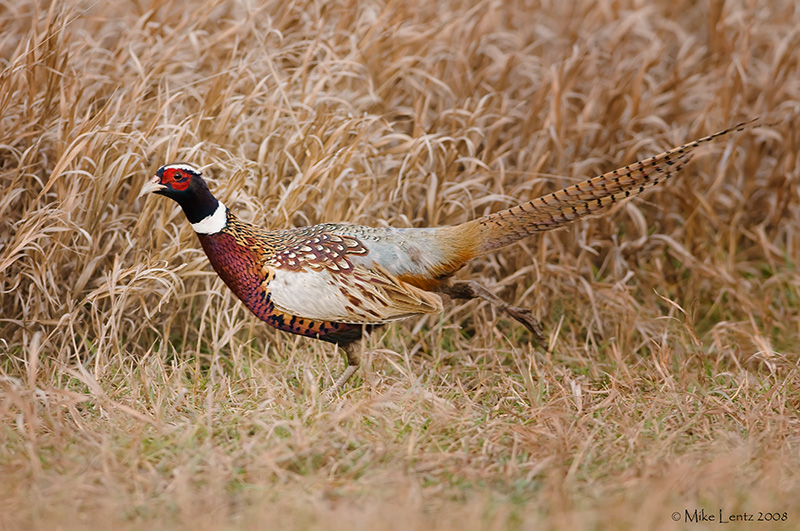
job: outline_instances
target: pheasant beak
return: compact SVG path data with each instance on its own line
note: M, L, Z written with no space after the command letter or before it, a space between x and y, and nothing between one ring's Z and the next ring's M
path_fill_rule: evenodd
M147 194L159 191L167 188L165 185L161 184L159 175L155 175L148 181L143 185L137 197L137 199Z

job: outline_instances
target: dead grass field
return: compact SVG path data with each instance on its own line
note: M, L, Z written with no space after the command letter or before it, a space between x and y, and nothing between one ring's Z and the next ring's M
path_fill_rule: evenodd
M15 0L0 9L0 529L459 529L718 529L720 524L686 522L695 509L713 515L780 513L779 522L730 523L725 529L800 528L800 165L796 112L800 106L800 8L791 0L395 1L39 2ZM605 216L524 241L471 264L458 277L480 279L509 301L535 309L555 347L548 353L530 347L527 331L478 302L447 307L443 315L391 325L371 337L367 364L334 403L320 393L345 366L331 346L276 332L250 315L212 272L179 208L165 198L135 199L142 182L166 161L183 160L210 166L212 189L244 218L272 228L339 220L371 225L426 226L464 221L631 162L756 115L778 122L710 145L678 178Z

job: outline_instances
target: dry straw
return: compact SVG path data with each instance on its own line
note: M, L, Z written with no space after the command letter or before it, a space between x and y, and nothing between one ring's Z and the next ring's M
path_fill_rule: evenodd
M773 529L796 527L800 516L798 403L800 196L796 110L800 102L800 13L792 1L362 2L5 2L0 14L0 527L5 529L90 527L375 529L384 528L674 528L673 511L789 513ZM344 367L329 346L274 332L247 313L212 272L181 213L171 204L135 200L140 184L165 162L182 159L206 167L215 192L243 218L271 228L341 220L371 225L424 226L461 222L620 166L757 115L779 118L777 123L709 145L680 177L601 218L524 241L470 265L460 276L479 279L513 303L530 307L547 326L553 352L534 351L524 328L478 303L450 306L443 315L390 326L372 337L368 361L343 398L330 404L320 393Z

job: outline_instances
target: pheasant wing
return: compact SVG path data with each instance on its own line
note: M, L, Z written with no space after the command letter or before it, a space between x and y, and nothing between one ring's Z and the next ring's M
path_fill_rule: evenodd
M276 269L269 287L271 300L277 310L306 319L335 322L366 324L378 324L426 313L436 313L442 311L442 301L438 295L427 292L401 281L381 268L365 268L361 266L354 266L345 270L333 270L325 266L317 268L309 267L297 270Z
M266 264L274 270L274 277L269 284L272 302L279 311L307 319L360 324L378 324L426 313L436 313L442 310L442 302L440 297L400 280L378 264L367 266L353 261L352 257L369 254L366 248L356 236L331 232L335 227L323 226L292 230L296 239L270 258Z

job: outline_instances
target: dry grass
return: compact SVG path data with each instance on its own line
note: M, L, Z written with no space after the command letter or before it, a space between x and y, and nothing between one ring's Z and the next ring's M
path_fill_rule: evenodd
M800 13L794 1L593 1L264 2L17 2L0 11L0 529L43 528L342 529L673 528L706 526L672 522L672 511L703 509L708 513L787 512L787 520L768 529L800 526L799 356L800 350L800 144L794 116L800 102ZM330 346L275 332L247 313L212 273L179 209L165 199L135 200L139 186L161 163L180 159L210 166L213 189L244 218L272 228L328 221L421 226L459 222L627 163L756 115L786 120L712 145L681 177L602 218L523 242L472 264L458 276L482 279L508 300L531 307L546 325L555 348L551 354L533 350L525 329L478 303L450 306L442 316L390 326L370 339L368 362L342 399L330 404L319 394L344 367Z

